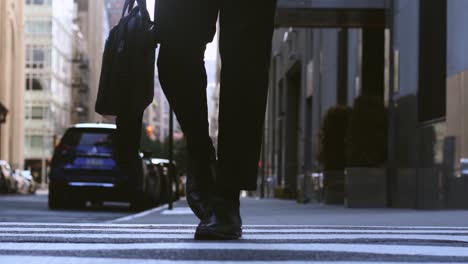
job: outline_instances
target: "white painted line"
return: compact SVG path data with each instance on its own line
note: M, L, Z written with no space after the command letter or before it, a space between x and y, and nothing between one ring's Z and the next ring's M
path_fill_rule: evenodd
M327 228L331 229L336 228L340 230L353 229L357 231L360 230L371 230L375 229L388 230L423 230L432 231L430 229L439 230L468 231L468 227L457 227L449 226L451 227L439 226L361 226L349 225L351 226L343 225L244 225L242 229L259 228L292 228L290 229L299 228L309 229L320 228ZM0 222L0 227L5 226L51 226L49 227L58 226L83 227L97 228L95 227L144 227L148 228L150 227L154 228L163 227L172 227L176 228L181 227L195 227L198 225L192 224L119 224L110 222L100 223L38 223L16 222ZM164 205L153 209L148 210L148 211L155 210L160 208L164 209ZM147 211L140 213L138 214L146 213ZM111 220L112 222L119 219Z
M151 209L135 214L124 217L123 217L109 221L106 222L108 223L115 223L133 220L137 218L140 218L148 215L154 213L164 210L168 208L168 207L167 203L166 205L162 205L162 206Z
M283 241L300 239L309 240L337 240L337 241L345 239L376 239L399 240L403 239L424 240L457 241L455 242L468 242L468 236L456 236L434 235L420 235L382 234L304 234L251 234L247 233L242 237L246 240L256 239L257 240L285 240ZM193 239L192 235L183 233L175 234L158 233L152 234L145 233L141 234L108 234L104 233L86 234L24 234L26 233L16 234L0 233L0 237L35 237L58 238L72 238L76 239L95 238L118 239ZM0 250L2 247L0 244Z
M276 228L280 227L285 228L336 228L359 229L383 229L406 230L422 230L426 229L455 230L468 230L467 226L463 227L449 226L393 226L391 225L387 226L383 226L361 225L362 226L356 225L246 225L246 227L255 228Z
M58 251L86 251L97 250L101 251L116 250L209 250L254 250L277 251L317 251L338 252L355 253L378 254L403 255L413 256L417 255L421 256L468 257L468 247L448 247L426 246L400 245L353 244L344 244L334 243L330 244L310 243L292 243L268 244L246 243L198 243L200 242L186 243L142 243L120 244L111 244L59 243L4 243L0 244L0 250L10 250L34 252L49 250Z
M178 207L180 208L175 208L172 210L165 210L160 214L165 215L195 215L189 207Z
M132 264L136 263L143 264L240 264L244 263L255 264L285 264L285 261L269 261L271 260L263 261L214 261L206 260L198 261L188 260L190 261L182 260L134 259L103 258L60 257L38 256L0 256L0 260L4 263L27 264L61 264L65 263L70 264ZM287 264L362 264L362 262L334 261L322 261L318 262L314 261L287 261ZM415 263L401 262L384 262L387 264L413 264ZM434 262L429 263L427 262L423 262L426 264L441 264ZM369 264L378 263L376 262L365 262L363 263ZM452 263L455 264L463 264L461 263Z
M385 230L425 230L429 231L434 230L445 230L464 231L468 231L468 227L444 226L378 226L336 225L244 225L243 229L256 228L305 228L309 229L318 228L328 228L330 229L335 228L343 230L347 229L364 230L382 229ZM88 227L92 228L97 226L100 227L151 227L157 228L158 227L172 227L176 228L181 227L198 227L194 224L123 224L119 224L111 222L119 219L115 219L110 222L98 223L44 223L22 222L0 222L0 227L3 226L58 226L84 227ZM148 211L155 210L164 210L165 205L159 207L148 210ZM144 213L149 214L146 211L136 214L137 215ZM135 215L127 216L128 218Z
M332 229L273 229L259 229L249 228L242 231L246 233L283 234L299 233L299 235L306 234L337 233L344 234L351 233L374 234L403 234L401 235L412 234L428 235L437 234L451 236L454 234L457 236L462 235L468 235L468 231L458 231L436 230L387 230L383 229L377 230L354 230ZM83 233L88 232L120 233L124 232L141 233L172 233L176 234L181 233L194 233L195 228L167 228L162 229L157 227L151 228L121 228L117 227L101 228L96 228L90 227L80 228L68 227L70 228L56 227L13 227L9 228L0 226L0 232L19 232L26 235L29 232L70 232L79 231Z
M175 227L173 228L182 227L197 227L197 225L187 224L153 224L155 225L149 224L125 224L103 223L39 223L7 222L0 222L0 226L29 226L33 227L34 226L47 226L51 227L56 226L84 227L96 228L97 227L139 227L148 228L169 227Z

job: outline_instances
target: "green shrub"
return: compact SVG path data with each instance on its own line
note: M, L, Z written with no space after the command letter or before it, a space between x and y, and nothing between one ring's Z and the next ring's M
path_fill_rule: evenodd
M387 155L387 119L386 110L382 99L378 97L368 96L360 96L355 101L353 110L350 119L346 140L346 158L347 166L352 167L378 167L384 165Z
M346 163L346 145L345 140L350 116L352 109L346 106L336 106L329 109L324 118L319 135L320 139L320 144L318 157L317 157L323 168L326 171L344 170Z

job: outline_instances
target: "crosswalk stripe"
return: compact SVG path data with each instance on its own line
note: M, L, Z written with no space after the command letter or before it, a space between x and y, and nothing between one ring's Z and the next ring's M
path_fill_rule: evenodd
M458 227L424 226L368 226L346 225L247 225L242 228L247 229L253 228L272 229L282 228L285 229L295 229L299 228L306 229L314 229L319 228L348 230L350 229L375 230L453 230L468 231L468 227ZM190 224L118 224L111 223L107 224L85 223L37 223L15 222L0 222L0 227L12 227L16 226L33 227L55 227L64 226L80 228L84 227L97 228L113 228L111 227L120 228L168 228L194 228L198 225Z
M19 256L1 256L0 260L6 263L25 264L61 264L65 263L70 264L126 264L130 263L147 264L216 264L220 263L225 264L239 264L239 261L216 261L204 260L200 261L188 260L190 261L182 260L159 260L137 259L102 258L70 257L54 257L32 256L25 257ZM362 264L362 261L288 261L287 264ZM269 260L265 261L249 261L248 264L284 264L284 261L274 261ZM414 264L414 262L385 262L385 264ZM425 262L425 264L438 264L435 262ZM461 262L450 262L453 264L464 264ZM373 262L364 262L367 263L375 263Z
M407 235L395 234L348 234L344 233L340 234L251 234L247 233L243 236L245 239L266 240L295 240L299 239L314 240L337 239L335 240L346 239L371 239L375 238L393 240L409 239L416 240L441 240L459 242L468 242L468 236L455 236L433 235L415 235L411 234ZM38 237L61 238L103 238L126 239L189 239L193 238L193 231L191 234L175 233L170 234L162 233L158 233L150 234L146 233L138 234L115 234L103 233L77 234L73 233L61 234L52 233L44 234L30 234L24 233L18 234L4 233L0 233L0 237L12 236L19 237Z
M270 233L274 234L287 233L314 234L321 233L327 233L329 234L338 233L380 234L429 234L458 235L456 236L464 235L468 235L468 231L435 230L387 230L383 229L367 230L351 229L353 230L331 229L312 229L308 228L288 229L266 229L244 228L244 233ZM29 227L14 227L10 228L4 227L0 227L0 232L19 232L23 233L36 232L42 232L46 233L51 232L73 232L77 231L84 232L105 232L110 233L114 232L119 233L176 233L174 234L190 233L194 233L194 228L164 229L152 228L148 229L134 228L127 228L125 229L112 227L106 228L76 228L70 227L66 228L60 227L49 227L45 228Z
M374 258L385 258L385 263L412 258L412 262L417 262L426 257L425 262L446 260L468 262L468 228L450 227L395 227L329 226L245 225L242 239L237 241L219 242L199 242L192 240L196 225L143 225L121 224L84 224L0 223L0 252L0 263L11 263L7 259L13 259L22 256L21 261L13 261L17 263L63 263L63 256L68 256L66 263L75 263L79 260L67 261L78 257L82 260L79 264L107 262L95 262L93 258L89 258L89 262L83 260L87 257L94 256L113 263L134 263L129 259L138 258L138 263L159 263L175 254L175 262L166 263L197 263L190 260L192 255L205 256L210 260L214 259L233 260L238 256L245 256L241 261L254 260L261 264L265 264L268 257L272 255L281 258L285 256L293 256L297 263L314 263L301 261L308 258L315 259L317 255L325 256L325 260L362 260L355 263L362 263L370 254ZM122 260L115 256L125 256L126 260ZM153 257L159 262L151 262ZM338 255L342 259L334 259ZM204 259L202 263L210 263ZM210 254L218 251L223 253Z
M284 243L272 244L240 243L204 243L192 242L190 243L142 243L120 244L94 244L72 243L4 243L0 245L0 250L10 250L34 252L41 251L79 251L102 250L106 251L111 250L167 250L171 249L184 250L252 250L275 251L321 251L336 252L359 253L382 254L405 255L444 256L468 257L468 247L442 247L428 246L372 245L364 244L349 244L331 243L327 244L311 243L294 243L288 244Z

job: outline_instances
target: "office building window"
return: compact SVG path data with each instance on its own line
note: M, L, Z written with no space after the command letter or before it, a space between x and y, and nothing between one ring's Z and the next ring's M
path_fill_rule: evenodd
M26 67L29 68L45 68L43 67L49 68L51 65L51 51L50 47L42 46L31 45L27 45L26 48Z
M51 5L53 0L25 0L25 3L28 5Z
M44 108L42 107L32 107L31 110L31 119L35 120L39 120L44 119L45 115L44 114Z
M50 21L26 21L25 24L25 32L28 34L51 34L52 32L52 22Z
M26 82L26 90L29 91L50 91L51 84L51 80L50 77L37 75L27 75Z
M36 149L40 149L44 147L45 146L44 141L44 136L40 135L26 135L25 139L26 147Z
M30 105L26 107L25 112L25 118L28 120L45 120L49 118L50 114L50 112L49 107L45 106L30 106Z

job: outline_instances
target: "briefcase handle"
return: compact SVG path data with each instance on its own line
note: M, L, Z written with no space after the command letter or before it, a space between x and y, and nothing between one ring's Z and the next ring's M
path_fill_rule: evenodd
M123 8L121 18L122 16L122 18L134 8L135 2L137 2L140 9L141 14L149 18L149 13L148 13L146 0L125 0L125 3ZM155 2L154 13L154 19L156 16L156 4Z

